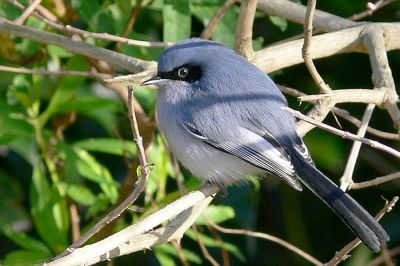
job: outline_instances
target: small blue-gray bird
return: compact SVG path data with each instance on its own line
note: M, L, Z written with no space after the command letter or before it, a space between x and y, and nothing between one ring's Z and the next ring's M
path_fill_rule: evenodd
M268 76L242 56L216 42L194 38L180 42L166 49L161 56L158 63L158 73L156 77L144 82L143 85L157 85L160 89L157 102L157 112L159 128L165 136L172 151L180 162L193 174L205 182L217 183L221 188L246 180L246 176L253 175L262 176L268 174L277 176L297 190L302 190L302 183L306 186L328 205L359 238L373 251L379 251L382 243L387 242L390 238L379 223L361 206L352 198L338 187L315 167L306 147L295 131L295 118L281 107L287 107L287 102L275 84Z

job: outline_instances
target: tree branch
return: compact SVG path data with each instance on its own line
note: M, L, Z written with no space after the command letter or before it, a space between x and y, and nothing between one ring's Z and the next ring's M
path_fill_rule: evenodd
M400 179L400 172L395 172L397 173L394 173L380 177L378 177L372 180L361 182L355 183L357 182L352 182L349 187L348 189L362 189L367 187L376 186L381 184L387 182L397 179Z
M138 248L135 250L141 250L145 248L149 248L156 243L159 244L165 242L165 238L159 237L167 237L168 241L171 239L170 235L174 235L173 239L179 239L187 229L194 222L197 217L188 215L193 211L189 209L198 204L202 204L198 206L206 207L212 199L214 194L218 192L219 188L214 185L206 185L196 191L191 192L185 195L138 222L96 243L72 250L68 255L48 263L48 266L60 265L64 266L69 265L89 265L115 257L135 251L133 247ZM185 222L185 226L175 226L170 224L167 227L151 231L160 224L172 218L178 214L179 220L175 219L170 223L174 223L181 225ZM200 216L202 210L196 212ZM173 230L164 231L171 227ZM141 247L136 246L139 242ZM144 247L144 243L149 244ZM187 218L192 216L192 219Z
M228 0L219 8L214 16L208 24L204 29L200 35L201 38L206 39L210 39L212 36L217 26L222 19L226 11L238 1L236 0Z
M236 29L235 44L234 46L236 51L241 54L247 58L253 58L254 52L252 46L252 41L253 25L257 4L257 0L242 0L241 3L239 18Z
M273 242L286 248L292 251L305 259L314 265L322 266L324 264L309 254L305 252L297 247L277 237L268 234L257 232L250 231L245 229L230 229L222 227L210 221L207 222L212 226L212 227L221 232L231 234L236 234L265 239L269 241Z
M372 147L386 152L398 158L400 158L400 152L392 148L382 144L376 141L361 137L358 136L351 133L340 130L310 118L305 115L304 115L298 111L285 107L281 109L283 109L291 113L296 117L301 119L318 127L340 136L343 138L359 141Z
M22 37L27 38L43 43L56 45L64 48L73 53L81 54L94 59L103 60L110 63L134 73L150 69L155 67L155 63L135 58L103 48L80 41L76 41L61 35L25 26L15 24L3 18L0 18L0 31L3 32Z
M313 17L316 5L316 0L308 0L306 12L305 16L304 29L304 43L302 49L302 55L306 65L314 81L323 93L329 94L333 91L329 87L324 81L321 76L318 72L312 59L311 53L310 51L312 34L313 30Z
M35 0L30 4L28 8L26 8L19 18L17 18L14 22L19 25L25 24L24 23L25 21L31 14L41 3L42 0Z

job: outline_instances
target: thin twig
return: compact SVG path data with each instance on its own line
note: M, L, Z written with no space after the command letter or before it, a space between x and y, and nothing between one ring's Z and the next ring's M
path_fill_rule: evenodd
M316 5L316 0L308 0L305 20L304 27L304 42L302 50L302 54L306 65L314 81L323 93L330 94L332 90L328 86L324 81L318 72L312 59L311 53L310 51L312 34L313 30L313 17Z
M121 33L121 37L127 37L128 35L132 30L137 20L137 17L139 13L143 0L139 0L135 3L137 4L132 8L130 16L127 24L122 34Z
M204 29L200 35L201 38L206 39L210 39L212 36L217 26L224 16L226 11L238 1L236 0L228 0L219 8L214 16L208 24Z
M382 243L382 247L381 252L382 256L384 259L385 265L388 266L395 266L395 265L388 251L387 244L388 243Z
M257 4L257 0L242 0L241 3L239 18L237 24L235 40L235 44L234 46L236 51L241 54L247 58L252 58L254 55L254 51L252 45L253 25Z
M202 239L201 238L197 228L194 224L192 227L193 231L194 230L196 237L198 241L198 243L203 254L208 261L214 266L220 266L220 265L213 257L208 251Z
M385 260L383 255L382 255L375 258L371 261L369 262L368 266L374 266L381 265ZM400 246L393 248L389 250L388 251L390 257L394 257L400 254Z
M367 129L368 133L369 133L377 137L378 137L391 140L400 140L400 135L379 130L368 125ZM361 125L361 121L355 117L350 114L347 110L341 108L335 107L332 110L335 114L336 115L341 117L345 119L358 127Z
M396 1L397 0L380 0L374 3L368 1L366 6L367 8L367 9L361 12L348 17L349 20L354 20L354 21L363 19L369 16L373 15L373 13L387 5L392 3Z
M221 232L226 233L233 234L246 235L248 236L260 238L268 240L278 244L292 251L305 259L314 265L322 266L324 264L309 254L305 252L297 247L277 237L267 234L258 232L254 232L249 230L243 229L230 229L222 227L216 224L209 220L208 222L212 227Z
M168 42L156 42L137 40L122 37L106 33L99 33L91 32L76 28L70 25L64 25L56 21L56 17L54 18L51 16L46 15L49 11L45 12L40 9L45 9L39 5L37 9L38 12L34 12L31 14L40 19L46 23L50 26L64 32L65 33L78 34L84 37L89 37L93 38L106 40L111 41L133 46L146 47L165 47L170 46L174 43ZM5 0L22 10L26 8L16 0Z
M120 67L134 73L143 71L155 67L155 62L146 61L100 47L80 41L73 40L62 35L21 25L18 25L3 18L0 18L0 32L3 32L30 39L47 44L52 44L66 48L69 52L84 55L93 59L102 60Z
M79 238L80 234L80 218L78 208L76 204L74 203L70 203L69 206L70 217L72 230L72 237L73 241L77 240Z
M174 247L177 252L179 259L180 259L181 265L186 266L190 266L190 263L189 263L185 254L180 244L180 241L178 240L172 240L171 243Z
M333 266L345 260L349 257L348 253L350 252L361 243L361 239L360 241L358 237L348 244L338 252L335 255L330 261L325 264L327 266ZM389 203L387 200L384 206L375 217L375 218L378 222L384 215L392 210L399 198L399 197L395 196L397 197L393 197L391 201Z
M132 106L133 91L133 87L129 86L128 103L129 116L134 140L136 144L138 151L138 155L140 163L141 169L141 176L135 188L129 196L118 206L113 210L105 217L97 223L87 232L71 245L69 246L67 250L55 258L56 259L63 257L71 253L75 249L81 246L95 234L100 231L103 227L121 215L122 212L126 210L129 206L135 202L144 189L147 179L150 173L150 169L148 166L143 145L143 140L140 134L134 110Z
M0 71L19 73L25 74L44 75L62 75L60 76L69 75L86 77L90 77L98 79L108 79L112 78L112 75L104 73L89 72L85 71L64 70L60 70L54 71L42 69L31 69L20 67L13 67L0 65Z
M398 158L400 158L400 152L392 148L370 139L358 136L349 132L343 131L310 118L297 111L287 107L283 107L282 109L287 111L291 113L296 117L301 119L313 125L328 131L334 134L341 136L342 138L354 140L359 141L372 147L386 152Z
M340 179L340 188L345 192L348 188L353 182L353 175L355 167L361 146L362 142L354 141L346 164L345 170L342 177ZM362 122L357 133L357 136L362 137L364 137L373 112L375 108L375 104L368 104L363 116L362 121Z
M376 186L383 183L391 181L396 179L400 179L400 172L396 172L391 174L375 178L375 179L367 181L361 182L355 183L357 182L353 182L349 188L350 189L362 189L367 187Z
M24 11L14 22L19 25L25 24L24 23L25 21L34 11L41 3L42 0L36 0L32 2Z

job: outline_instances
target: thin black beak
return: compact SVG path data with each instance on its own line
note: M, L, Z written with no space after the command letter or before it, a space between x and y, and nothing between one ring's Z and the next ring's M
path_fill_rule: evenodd
M164 80L163 79L157 76L153 77L141 83L141 86L154 85L155 85L160 82Z

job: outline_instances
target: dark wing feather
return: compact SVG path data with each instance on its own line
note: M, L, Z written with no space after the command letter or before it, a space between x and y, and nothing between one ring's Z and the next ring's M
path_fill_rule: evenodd
M302 190L302 186L297 177L293 166L287 154L281 146L277 142L271 143L268 140L249 130L244 128L237 128L237 134L229 139L222 139L216 140L206 136L197 128L192 123L182 122L182 126L194 137L222 151L237 157L251 164L283 179L284 181L297 190Z

